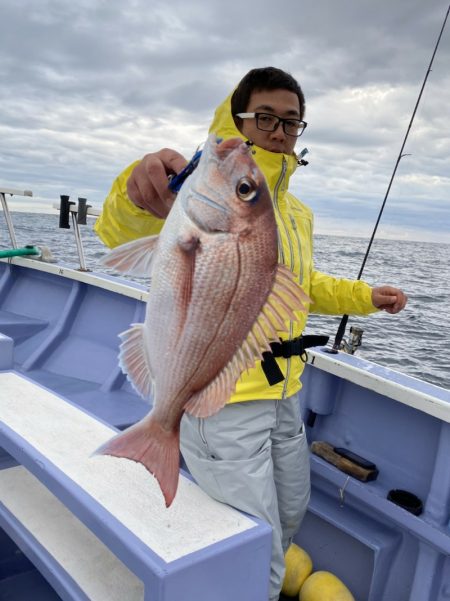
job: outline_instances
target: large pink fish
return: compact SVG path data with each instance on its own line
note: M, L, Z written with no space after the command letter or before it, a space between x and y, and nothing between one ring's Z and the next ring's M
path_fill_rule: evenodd
M198 417L207 417L219 411L229 399L242 372L256 364L272 340L279 340L295 310L305 311L303 303L310 301L286 267L278 264L277 229L271 197L263 175L253 160L248 146L238 138L218 142L213 134L208 139L197 169L184 183L159 236L143 238L113 249L104 263L122 272L149 276L151 280L145 321L123 333L120 354L121 367L142 397L149 400L153 397L153 409L145 418L105 444L98 452L139 461L157 478L168 507L176 494L179 472L179 432L182 415L186 411Z

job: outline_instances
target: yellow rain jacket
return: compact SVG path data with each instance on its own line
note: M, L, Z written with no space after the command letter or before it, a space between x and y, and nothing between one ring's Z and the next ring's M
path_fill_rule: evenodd
M252 145L253 157L265 176L272 194L279 235L279 260L290 268L296 276L299 283L312 300L309 312L325 314L349 314L366 315L376 310L371 301L371 287L364 282L339 279L314 270L313 261L313 216L311 210L288 191L289 180L298 165L296 156L270 152ZM137 162L135 162L117 177L104 204L102 213L95 225L96 232L107 246L113 247L140 237L157 234L164 223L133 204L127 196L126 182ZM281 399L295 394L301 387L300 377L305 365L297 355L289 359L277 358L278 365L285 376L285 381L270 387L258 361L256 367L243 374L237 384L236 391L229 403L260 399ZM225 139L238 136L246 139L237 129L231 114L231 94L217 109L210 131ZM298 312L297 320L289 324L289 339L300 336L306 324L307 315Z

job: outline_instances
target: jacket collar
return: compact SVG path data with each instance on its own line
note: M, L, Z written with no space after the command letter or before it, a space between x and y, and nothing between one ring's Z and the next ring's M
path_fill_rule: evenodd
M290 176L295 172L298 165L298 159L295 153L288 155L281 153L274 153L253 145L252 150L253 158L265 176L270 190L273 196L277 188L279 198L288 188ZM209 132L214 133L219 137L225 139L236 137L248 141L237 128L231 113L231 99L232 93L217 108Z

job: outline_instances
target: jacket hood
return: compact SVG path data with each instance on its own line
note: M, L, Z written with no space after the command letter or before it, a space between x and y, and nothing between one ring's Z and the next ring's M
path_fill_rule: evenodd
M280 179L280 174L285 173L277 193L283 193L287 191L290 178L298 166L298 159L295 153L289 155L281 153L275 153L265 150L253 144L252 149L253 157L258 166L264 174L272 194L274 194L275 189ZM237 129L231 111L231 102L232 92L216 109L212 123L209 130L210 133L214 133L219 137L225 139L235 137L239 137L247 142L247 138Z

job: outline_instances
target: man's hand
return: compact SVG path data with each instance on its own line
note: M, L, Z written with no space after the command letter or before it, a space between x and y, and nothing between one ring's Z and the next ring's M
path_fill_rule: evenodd
M176 196L168 187L168 177L173 174L177 174L186 166L187 162L183 156L174 150L170 149L163 149L157 152L145 155L141 161L133 170L127 182L127 190L130 200L137 206L148 211L155 216L162 219L166 218L172 206Z
M405 306L408 300L406 294L401 290L397 288L389 286L383 286L379 287L372 288L372 302L374 306L391 314L395 314L401 311Z

